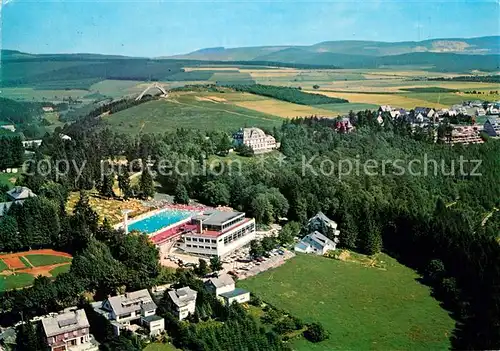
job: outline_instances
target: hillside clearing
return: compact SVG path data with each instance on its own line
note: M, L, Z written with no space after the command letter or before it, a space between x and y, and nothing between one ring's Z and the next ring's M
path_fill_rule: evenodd
M440 350L450 348L449 338L455 324L449 316L430 295L429 289L416 281L418 275L410 269L401 265L394 259L381 253L377 259L384 265L385 269L367 267L355 262L344 262L327 258L309 255L299 255L278 268L262 273L255 277L238 282L238 286L249 290L276 307L284 309L307 322L319 321L330 333L330 338L322 343L312 344L303 339L293 341L294 348L298 350ZM310 294L312 286L315 293Z

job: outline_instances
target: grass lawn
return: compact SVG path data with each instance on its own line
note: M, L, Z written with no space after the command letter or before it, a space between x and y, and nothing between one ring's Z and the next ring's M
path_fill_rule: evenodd
M34 276L26 273L20 273L7 276L0 276L0 291L4 291L9 290L20 288L31 285L35 279Z
M270 128L282 125L282 119L278 117L232 105L207 101L200 101L194 96L175 96L170 99L147 102L106 117L104 119L114 131L132 134L142 133L159 133L180 128L194 128L202 130L220 130L233 131L245 126L257 126Z
M2 260L0 260L0 272L8 269L8 265Z
M25 256L34 267L44 266L61 263L70 262L71 262L71 258L59 256L45 255L31 254L33 255L25 255Z
M18 177L18 174L8 173L0 173L0 184L5 184L9 186L9 188L12 188L14 185Z
M67 273L70 269L71 265L69 264L65 265L63 265L55 268L51 270L50 271L51 276L55 278L56 277L60 274L65 273Z
M322 257L307 255L299 255L282 266L238 283L239 286L257 294L264 300L279 308L283 308L306 322L319 321L330 333L330 339L318 344L313 344L301 338L292 342L296 350L442 350L450 348L449 338L455 323L430 295L429 289L416 281L418 274L384 254L378 258L384 263L385 269L370 267L354 262L346 262Z
M155 343L151 343L143 350L148 351L173 351L180 350L171 345L172 344Z
M26 266L24 267L30 268L33 266L27 261L28 260L24 257L19 257L20 261Z

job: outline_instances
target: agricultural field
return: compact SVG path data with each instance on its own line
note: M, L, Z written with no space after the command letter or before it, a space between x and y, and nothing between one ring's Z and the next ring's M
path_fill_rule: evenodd
M330 334L330 339L314 345L302 338L291 340L294 350L441 350L450 348L449 339L453 330L454 322L445 310L441 309L438 302L431 297L429 289L415 281L419 277L416 273L385 254L379 254L375 259L355 260L346 259L345 261L310 255L299 255L277 268L238 282L238 286L249 290L274 306L285 310L307 322L320 322ZM314 295L309 293L311 285L315 287Z
M25 287L31 285L36 277L40 275L46 276L50 278L54 278L61 273L69 271L72 258L69 254L52 250L32 250L32 251L9 254L0 254L0 292L3 291Z
M143 350L148 351L173 351L180 350L171 345L172 344L155 343L151 343Z

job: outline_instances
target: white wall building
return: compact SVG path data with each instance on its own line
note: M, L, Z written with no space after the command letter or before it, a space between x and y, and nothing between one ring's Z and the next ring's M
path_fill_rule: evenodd
M180 247L185 251L194 254L206 256L216 256L223 257L246 245L255 239L255 219L245 218L245 213L241 212L213 210L209 210L201 214L195 216L190 220L197 225L197 229L183 234L183 242Z
M305 236L300 242L295 245L294 250L298 252L307 253L312 253L320 255L324 255L327 251L336 249L336 245L337 243L320 233L316 231L312 233Z
M244 144L252 148L255 154L266 153L279 148L279 143L277 143L274 137L270 135L266 135L264 131L258 128L244 128L237 132L234 136L234 140L237 145Z
M242 303L250 301L250 292L240 288L235 288L235 283L231 276L224 273L220 275L220 276L208 279L205 283L205 285L209 291L211 291L225 304L232 304L233 302Z
M177 314L177 317L181 320L185 319L190 314L194 314L196 307L196 302L197 292L188 287L184 287L179 289L169 291L168 294L170 298L173 307L173 311Z

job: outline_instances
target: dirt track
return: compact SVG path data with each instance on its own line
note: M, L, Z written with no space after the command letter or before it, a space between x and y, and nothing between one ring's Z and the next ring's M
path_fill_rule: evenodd
M70 263L61 263L43 266L35 267L26 267L20 259L22 257L35 254L38 255L48 255L55 256L73 258L70 254L62 252L55 251L51 249L44 249L40 250L34 250L25 252L21 252L9 254L0 255L0 260L3 260L8 266L10 270L5 270L6 271L1 272L0 275L9 275L14 273L11 270L15 270L15 273L27 273L36 276L40 275L44 276L51 277L50 271L55 268L61 266L69 264ZM25 260L29 262L28 258Z

